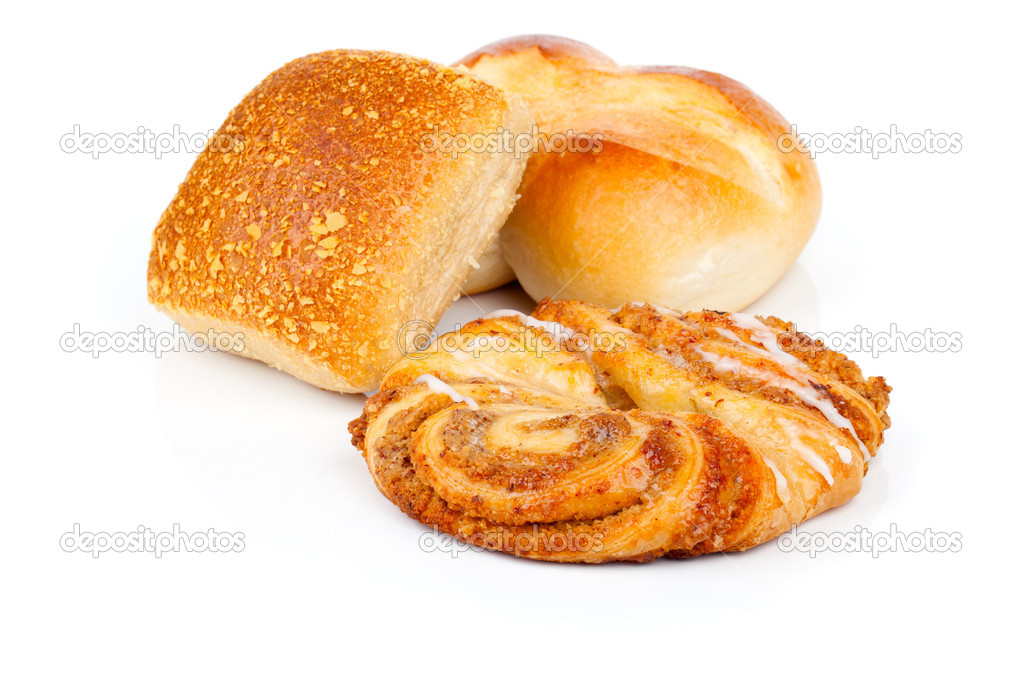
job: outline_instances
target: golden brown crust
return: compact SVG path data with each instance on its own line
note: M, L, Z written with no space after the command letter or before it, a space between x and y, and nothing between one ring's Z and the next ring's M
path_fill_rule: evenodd
M497 58L516 55L524 51L535 50L548 62L589 70L597 70L620 74L640 74L680 76L686 79L699 81L716 90L730 101L743 121L755 125L765 133L773 137L787 131L787 123L782 115L765 101L741 83L721 74L682 66L620 66L607 55L584 43L559 36L535 34L516 36L494 42L462 58L456 63L472 68L484 57Z
M592 47L584 43L559 36L539 34L530 34L506 38L487 45L456 62L471 68L477 64L483 56L498 57L516 54L524 50L535 49L546 59L551 61L584 63L588 66L599 65L610 67L617 66L611 58Z
M768 289L794 261L812 233L820 212L821 192L815 165L806 152L779 150L779 138L790 130L787 121L763 99L741 84L719 74L681 67L623 67L584 44L550 36L521 36L490 45L462 60L472 71L528 101L541 133L551 140L566 134L571 145L600 136L592 151L540 152L531 157L519 200L502 233L503 252L526 291L536 299L548 296L579 298L610 307L637 299L685 309L712 308L741 309Z
M573 562L638 561L747 549L779 535L794 524L846 501L854 496L890 422L885 411L889 390L880 377L866 380L850 360L822 347L785 353L779 341L792 327L777 320L711 312L681 313L633 303L614 312L577 301L543 301L530 318L508 316L476 321L442 338L420 355L398 362L350 430L380 490L411 517L474 544L537 559ZM608 404L608 385L627 395L634 408L622 410Z
M435 322L471 269L471 259L481 253L508 211L523 162L511 160L511 155L466 154L456 159L423 150L422 139L436 127L449 134L493 131L502 126L527 128L524 110L496 89L471 75L423 60L389 53L338 50L297 59L267 77L231 113L218 132L244 140L240 148L225 153L210 149L200 155L155 229L149 267L149 299L178 319L210 319L227 329L253 330L271 350L256 356L319 385L337 390L360 391L374 387L383 371L398 355L396 339L398 327L412 318ZM471 235L458 235L456 223L471 214L479 224ZM311 374L292 359L306 359L318 370Z

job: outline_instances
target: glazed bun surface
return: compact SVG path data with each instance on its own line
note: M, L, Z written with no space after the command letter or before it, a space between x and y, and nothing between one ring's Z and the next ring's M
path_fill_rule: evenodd
M783 152L778 141L791 127L777 111L744 86L721 75L679 67L622 67L587 45L553 36L523 36L491 44L461 61L477 75L526 100L551 148L532 155L519 191L522 196L501 233L502 252L525 290L535 299L560 296L612 307L640 299L673 308L739 310L760 296L790 267L811 235L820 214L821 192L814 161L801 149Z

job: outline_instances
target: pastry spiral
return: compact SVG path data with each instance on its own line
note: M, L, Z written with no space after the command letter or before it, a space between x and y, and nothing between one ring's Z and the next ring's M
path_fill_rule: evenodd
M886 412L890 389L880 376L865 380L856 364L777 319L709 311L681 313L644 304L628 304L614 311L581 302L544 300L531 317L505 310L445 335L396 364L350 429L380 490L411 517L473 544L536 559L565 562L641 561L747 549L775 537L797 523L853 498L890 422Z

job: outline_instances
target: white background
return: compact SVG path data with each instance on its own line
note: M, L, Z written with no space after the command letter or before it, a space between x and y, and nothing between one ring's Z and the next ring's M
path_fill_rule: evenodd
M313 678L373 673L422 677L590 675L838 678L932 672L941 677L1005 673L1019 641L1019 337L1020 159L1019 19L978 3L947 5L720 3L542 3L330 2L317 6L292 1L221 6L212 2L6 9L3 49L3 283L4 418L0 499L2 534L0 673L5 679ZM87 331L170 330L172 324L146 304L145 271L152 229L195 156L66 154L57 143L76 124L90 132L209 131L262 77L292 58L331 48L387 48L448 63L490 41L520 33L555 33L586 41L624 64L680 64L721 72L748 84L806 132L888 131L960 133L963 147L958 154L820 155L825 210L813 239L784 281L747 310L795 320L805 330L937 331L962 334L958 353L851 353L868 374L883 374L894 387L891 431L856 500L804 525L806 532L937 530L962 534L959 553L784 553L774 542L742 554L639 565L559 566L470 551L453 557L419 549L423 530L377 492L345 429L364 400L322 392L256 363L214 353L88 355L60 351L59 338L77 323ZM89 531L208 529L244 532L242 553L106 554L65 553L58 541L76 522ZM443 321L447 326L497 307L530 305L519 291L509 290L459 302Z

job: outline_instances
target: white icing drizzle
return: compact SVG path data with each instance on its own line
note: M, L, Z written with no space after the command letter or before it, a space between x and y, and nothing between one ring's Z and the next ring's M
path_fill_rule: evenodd
M810 379L802 369L805 365L797 358L784 351L777 342L777 333L751 315L731 313L726 316L737 326L751 332L751 340L761 344L766 352L766 356L778 363L791 369L790 377L793 381L778 381L772 377L766 377L769 381L789 390L805 403L818 409L834 426L848 431L856 442L863 456L865 462L871 458L871 454L859 438L850 420L841 414L830 399L822 400L817 391L810 384ZM762 356L764 352L740 340L739 343ZM844 463L849 463L842 451L835 448ZM717 329L718 333L727 338L726 332L735 333L728 330ZM745 372L755 374L750 368L744 368ZM734 373L735 369L724 369ZM765 378L761 373L759 378Z
M500 309L492 312L481 319L489 319L510 316L519 318L524 325L538 327L543 329L548 332L560 343L565 343L573 337L573 333L562 325L556 322L546 321L540 320L516 310L508 309Z
M758 347L744 341L734 332L727 328L713 328L718 335L731 341L745 350L755 355L780 362L771 352L763 348Z
M830 440L829 445L838 453L839 457L843 463L848 464L852 462L852 451L834 440Z
M424 374L414 379L413 384L425 384L427 388L430 392L440 393L448 396L452 401L464 403L472 409L479 409L478 403L469 396L465 396L457 392L452 387L431 374Z
M784 503L788 503L790 499L787 480L780 471L773 461L762 454L762 459L767 466L772 472L775 478L776 485L776 489L779 499Z
M785 424L785 430L791 439L790 446L809 466L822 475L830 486L834 486L834 478L830 469L826 461L811 447L806 444L802 439L799 429L794 427L790 424Z
M715 332L721 336L735 342L736 343L745 346L759 354L763 354L763 351L754 347L749 344L747 344L743 341L731 330L727 328L715 328Z
M774 374L746 365L736 358L717 355L697 348L697 353L705 360L711 363L716 371L736 374L740 373L760 379L791 392L807 405L817 408L834 425L855 434L851 422L840 414L830 400L822 400L814 388L799 383L790 377L778 378ZM861 442L856 439L864 453L864 461L869 458L869 452ZM835 449L844 463L848 463L840 450ZM819 460L819 455L814 454ZM825 477L830 477L830 472Z
M751 340L761 344L772 359L779 363L799 370L803 365L797 358L784 351L777 342L777 333L751 315L736 313L731 313L726 316L735 325L751 332Z
M775 378L761 371L757 368L748 367L742 361L737 358L729 356L724 356L707 351L697 347L696 351L699 356L706 361L711 363L716 371L720 373L731 373L736 374L742 372L766 380L773 381Z
M500 309L492 312L480 319L489 319L501 317L517 317L526 326L539 327L550 333L558 344L572 349L567 343L574 338L574 332L556 322L541 320L512 309ZM587 362L592 365L592 350L588 344L581 350L576 352L582 352Z

